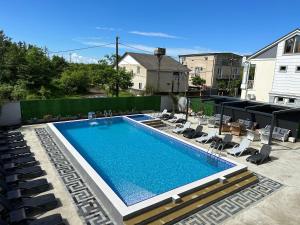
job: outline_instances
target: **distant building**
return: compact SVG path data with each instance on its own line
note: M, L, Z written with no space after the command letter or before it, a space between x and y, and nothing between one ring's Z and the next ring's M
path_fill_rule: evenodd
M244 99L249 99L279 104L283 104L291 106L300 106L300 29L296 29L263 48L250 56L244 64L245 66L241 88L242 88L242 93L241 97Z
M168 56L163 56L161 60L160 74L158 79L158 60L156 56L149 54L126 52L120 60L119 65L120 68L124 68L125 70L133 73L133 85L132 90L138 92L144 91L148 88L154 90L154 92L186 92L188 89L188 83L189 69L178 62L174 59Z
M237 79L240 77L242 66L242 56L236 54L230 53L205 53L201 54L197 54L179 55L179 61L184 65L191 70L189 74L190 74L189 78L189 85L193 86L192 82L192 78L196 76L200 76L202 78L206 80L206 86L213 87L217 87L217 80L222 80Z

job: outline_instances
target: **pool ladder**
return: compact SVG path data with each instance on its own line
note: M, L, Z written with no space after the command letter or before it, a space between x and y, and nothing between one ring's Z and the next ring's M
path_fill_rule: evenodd
M214 156L220 157L221 155L219 150L218 149L214 149L214 146L210 146L208 149L208 153L209 153Z
M111 121L112 117L112 111L111 110L105 111L107 110L104 110L104 114L105 118L109 118L110 120L109 119L109 124L112 124L112 119ZM106 124L108 124L107 122Z

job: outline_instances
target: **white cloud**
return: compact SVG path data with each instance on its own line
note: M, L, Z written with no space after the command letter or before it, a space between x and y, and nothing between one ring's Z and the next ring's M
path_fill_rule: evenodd
M171 35L166 33L158 32L151 32L135 31L131 31L128 33L133 34L139 35L141 36L156 37L166 38L175 39L180 39L182 38L174 35Z
M96 58L83 56L78 54L79 53L71 53L71 55L65 55L64 57L68 62L71 58L71 62L74 63L83 63L85 64L96 63L99 61Z
M98 30L113 31L120 31L121 29L120 28L108 27L103 26L99 26L95 28Z

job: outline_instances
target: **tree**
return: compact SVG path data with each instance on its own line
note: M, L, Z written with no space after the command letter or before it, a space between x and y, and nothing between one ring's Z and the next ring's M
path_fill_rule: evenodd
M108 65L110 66L114 66L116 63L116 54L112 54L110 55L106 55L101 59L97 62L100 64ZM118 61L120 61L121 57L122 56L118 55Z
M56 77L60 76L61 74L68 66L69 65L63 57L58 56L54 55L51 60L51 65L53 76Z
M53 77L53 73L50 60L46 55L43 49L35 47L36 46L29 46L27 53L25 58L28 66L28 69L27 73L20 77L20 78L28 81L28 88L38 89L42 86L47 86L50 82Z
M124 69L120 69L118 74L115 69L113 69L109 72L111 72L108 82L110 92L114 95L118 94L117 93L116 87L118 81L119 87L120 89L125 90L126 90L132 86L133 86L132 80L133 74L129 72L128 72Z
M192 84L196 86L201 86L205 84L206 82L207 81L199 76L196 76L192 78Z
M6 84L1 84L0 87L0 101L2 100L6 100L11 99L11 93L13 90L13 86Z
M89 85L89 79L87 71L83 70L67 70L63 72L61 77L60 80L60 86L65 93L68 94L84 93L86 92Z

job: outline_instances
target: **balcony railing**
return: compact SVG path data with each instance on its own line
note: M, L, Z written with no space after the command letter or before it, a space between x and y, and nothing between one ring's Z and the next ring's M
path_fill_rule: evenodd
M247 89L253 89L254 84L254 80L248 80Z

